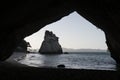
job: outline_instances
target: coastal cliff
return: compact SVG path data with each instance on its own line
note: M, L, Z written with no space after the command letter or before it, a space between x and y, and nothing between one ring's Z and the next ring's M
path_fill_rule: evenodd
M41 47L39 51L39 53L44 54L59 54L63 53L61 46L59 43L58 39L60 39L54 34L52 33L54 32L46 30L44 38L44 42L43 40Z
M15 50L15 52L27 52L27 47L31 47L30 43L24 40L21 41L21 42Z

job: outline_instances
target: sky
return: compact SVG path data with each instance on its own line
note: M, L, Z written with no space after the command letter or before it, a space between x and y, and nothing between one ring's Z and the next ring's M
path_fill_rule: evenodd
M63 49L64 48L81 49L107 49L107 47L105 41L106 41L105 36L103 31L99 29L88 21L81 16L76 12L71 13L70 15L66 16L59 20L50 24L49 24L37 32L33 34L32 35L25 38L26 41L30 42L30 43L32 47L32 49L39 49L43 40L44 40L44 34L46 30L52 31L58 38L59 36L59 42Z

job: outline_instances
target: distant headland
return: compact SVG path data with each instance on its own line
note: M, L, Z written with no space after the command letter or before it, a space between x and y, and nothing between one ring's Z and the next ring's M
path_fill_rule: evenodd
M77 49L67 48L63 48L63 52L107 52L107 50L105 49Z

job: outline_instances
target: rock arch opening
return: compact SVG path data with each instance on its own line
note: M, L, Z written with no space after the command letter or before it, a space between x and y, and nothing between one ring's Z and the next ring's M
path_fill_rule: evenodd
M71 15L65 17L58 21L46 26L39 31L34 34L31 36L24 38L29 42L31 42L31 46L32 45L34 49L39 49L44 37L45 30L49 30L54 32L59 38L60 36L60 43L61 43L63 47L70 48L78 49L80 48L84 48L101 49L107 49L107 47L105 41L106 41L104 32L101 30L97 28L92 24L79 15L77 12L74 12L70 14ZM72 43L70 42L73 41Z
M105 32L106 38L106 42L111 53L112 58L119 64L120 64L120 35L119 37L120 31L120 9L119 11L120 6L117 1L113 0L109 1L110 0L81 0L79 3L79 0L42 0L37 1L33 0L21 1L14 1L14 2L10 0L9 2L3 1L1 7L1 22L0 37L1 35L0 42L0 62L5 60L9 58L12 54L17 45L27 36L28 36L34 33L43 27L48 24L56 21L74 11L76 11L92 23ZM69 79L74 79L74 78L78 79L82 78L83 79L89 79L84 75L90 75L89 77L91 79L96 78L94 79L98 79L99 76L104 76L99 79L108 78L108 74L109 76L110 74L109 79L115 80L118 76L116 72L112 71L102 71L91 71L94 72L95 72L95 77L90 77L92 75L90 69L90 72L89 72L85 70L80 71L78 70L59 70L57 70L61 72L56 76L53 76L56 74L56 70L52 71L49 68L48 71L39 69L33 69L25 68L25 70L16 68L12 69L10 67L6 72L6 68L2 67L1 66L1 71L2 71L3 77L1 78L8 78L24 79L30 77L28 78L33 79L36 77L39 79L46 79L48 80L48 78L53 79L53 78L60 79L64 79L62 78ZM9 77L6 77L3 73L4 72L10 75L7 76ZM48 73L48 77L46 77L46 72ZM24 73L28 73L25 77ZM67 73L69 76L65 77ZM36 74L39 72L40 75ZM13 77L14 73L16 76ZM85 71L85 74L82 73ZM47 72L50 71L50 73ZM72 73L69 72L73 71L72 72ZM21 76L18 75L21 74ZM8 6L3 6L6 5ZM3 72L2 69L4 70ZM13 72L10 74L9 73Z
M26 41L30 42L33 49L33 50L30 51L37 51L39 50L41 45L40 44L40 40L42 44L42 42L44 37L45 30L49 30L54 32L60 39L60 43L62 47L64 52L73 53L75 52L75 54L79 52L84 52L84 53L89 56L84 57L86 56L85 55L83 56L86 60L88 57L88 63L85 62L81 60L81 61L76 62L76 64L74 64L74 60L80 59L80 58L73 55L71 56L74 58L69 60L73 60L73 64L67 64L67 63L63 61L63 63L59 63L53 62L51 61L56 61L52 58L56 59L56 55L51 58L44 56L45 60L41 60L40 64L38 64L37 67L41 66L42 65L44 67L42 63L46 63L49 59L53 64L44 65L46 66L51 65L48 67L54 67L60 64L65 64L66 68L70 68L71 65L77 65L75 67L73 66L71 67L76 68L85 68L86 66L90 68L87 69L96 69L98 68L103 69L99 66L104 67L110 69L110 66L114 68L115 67L114 63L115 64L114 60L110 58L110 53L106 54L107 50L107 47L105 41L105 35L103 31L95 27L95 26L84 19L78 14L75 12L74 12L69 15L70 16L65 17L60 20L56 22L46 26L36 33L29 37L25 38ZM93 56L90 55L94 55L90 53L96 53L95 55L99 57L96 58L100 59L96 63L95 60L97 61L97 59ZM29 63L32 61L28 61L28 64L28 65L32 66L36 66L34 63L31 65ZM80 66L78 63L80 62L81 63L83 63L84 66ZM32 55L33 61L34 62L34 57L38 57ZM28 55L27 57L28 59L32 57ZM84 64L89 64L93 66L88 66ZM104 56L104 59L101 58L101 55ZM94 68L96 67L92 65L96 65L98 67ZM59 57L57 57L58 59L59 61ZM83 20L83 21L81 20L82 18ZM78 53L77 56L79 56ZM100 65L103 64L105 64L104 65ZM95 64L90 64L93 63ZM108 63L106 64L103 63ZM39 57L41 57L40 55ZM70 55L69 57L71 57ZM108 66L109 64L109 68ZM85 53L86 52L88 53ZM64 61L64 58L63 59ZM102 61L99 61L100 60ZM35 63L36 64L36 61Z

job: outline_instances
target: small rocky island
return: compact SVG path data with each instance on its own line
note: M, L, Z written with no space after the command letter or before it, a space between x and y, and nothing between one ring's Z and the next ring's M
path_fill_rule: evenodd
M44 54L62 54L63 52L60 44L59 43L58 39L60 39L54 34L52 33L54 32L46 30L44 38L44 42L43 40L40 50L39 48L39 53Z

